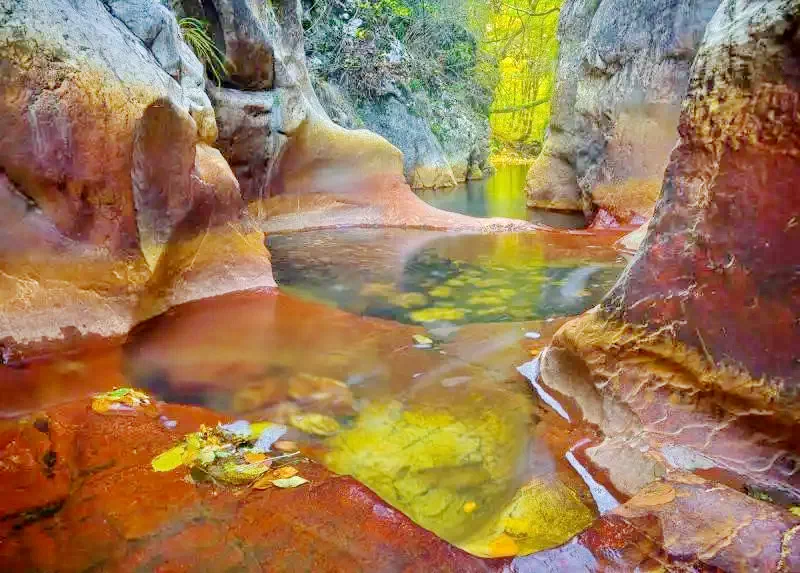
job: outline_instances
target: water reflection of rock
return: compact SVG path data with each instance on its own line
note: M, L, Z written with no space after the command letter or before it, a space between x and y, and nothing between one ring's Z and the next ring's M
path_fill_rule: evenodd
M324 441L291 429L288 438L305 444L336 471L352 474L418 523L469 550L482 555L510 555L553 546L564 541L588 525L593 515L592 497L562 455L578 437L552 428L549 416L539 420L540 406L510 365L529 355L524 332L535 329L548 338L556 328L556 322L482 326L480 330L466 326L436 340L436 349L414 349L412 336L420 328L358 316L283 295L250 293L225 297L177 308L131 334L125 350L127 370L133 384L147 386L172 401L203 404L250 419L289 420L293 414L312 412L335 416L344 427L340 434Z
M333 233L325 231L272 237L270 241L275 271L280 285L297 294L333 303L352 312L407 322L424 324L514 321L576 314L596 304L621 271L621 260L611 246L614 236L561 232L543 232L531 234L509 233L497 235L449 234L396 230L367 229Z

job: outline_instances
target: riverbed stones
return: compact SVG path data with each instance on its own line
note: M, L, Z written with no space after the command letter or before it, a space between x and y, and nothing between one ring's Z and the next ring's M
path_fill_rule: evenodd
M528 206L559 210L582 210L590 217L600 208L614 218L614 224L641 224L651 214L660 190L663 171L676 140L680 103L686 92L691 64L708 22L720 0L569 0L561 9L558 32L560 52L549 134L541 154L530 170L527 184Z

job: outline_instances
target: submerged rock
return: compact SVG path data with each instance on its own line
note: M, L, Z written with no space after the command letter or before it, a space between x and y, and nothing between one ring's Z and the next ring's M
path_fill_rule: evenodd
M160 404L160 410L178 423L175 430L164 428L157 419L144 415L100 415L92 412L86 400L57 407L30 419L4 423L0 429L0 450L7 461L0 466L0 567L5 570L78 571L97 566L107 571L142 569L176 569L194 571L213 569L292 571L302 569L348 571L411 570L420 567L428 571L500 571L506 563L472 557L417 526L352 478L334 475L312 461L294 464L308 482L297 488L297 475L275 480L279 484L262 490L239 486L190 483L181 471L157 472L150 467L151 459L203 424L216 424L220 416L198 408Z
M549 133L543 151L528 173L528 206L561 210L584 210L589 216L598 208L605 210L620 224L643 222L651 213L657 199L664 168L675 142L680 106L688 85L690 68L707 23L719 4L719 0L569 0L562 6L559 23L560 53Z

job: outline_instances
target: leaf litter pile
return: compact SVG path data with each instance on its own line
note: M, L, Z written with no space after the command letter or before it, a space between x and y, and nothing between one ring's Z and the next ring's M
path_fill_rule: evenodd
M299 451L286 451L297 446L293 443L279 440L288 431L285 426L268 422L252 423L242 420L226 424L218 424L212 427L202 425L199 431L187 435L181 443L155 457L152 461L152 467L155 471L166 472L185 466L189 471L187 479L195 483L209 482L233 485L248 485L255 489L266 489L270 487L293 488L310 482L298 474L298 469L291 464L301 460Z

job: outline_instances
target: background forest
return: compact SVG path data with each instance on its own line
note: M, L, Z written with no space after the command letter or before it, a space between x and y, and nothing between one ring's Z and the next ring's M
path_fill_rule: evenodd
M402 102L410 114L423 119L444 149L453 145L490 147L497 161L534 156L538 152L547 124L558 49L556 33L560 0L304 0L304 25L309 66L319 96L335 122L350 127L372 127L369 117L388 114L383 107L391 99Z

